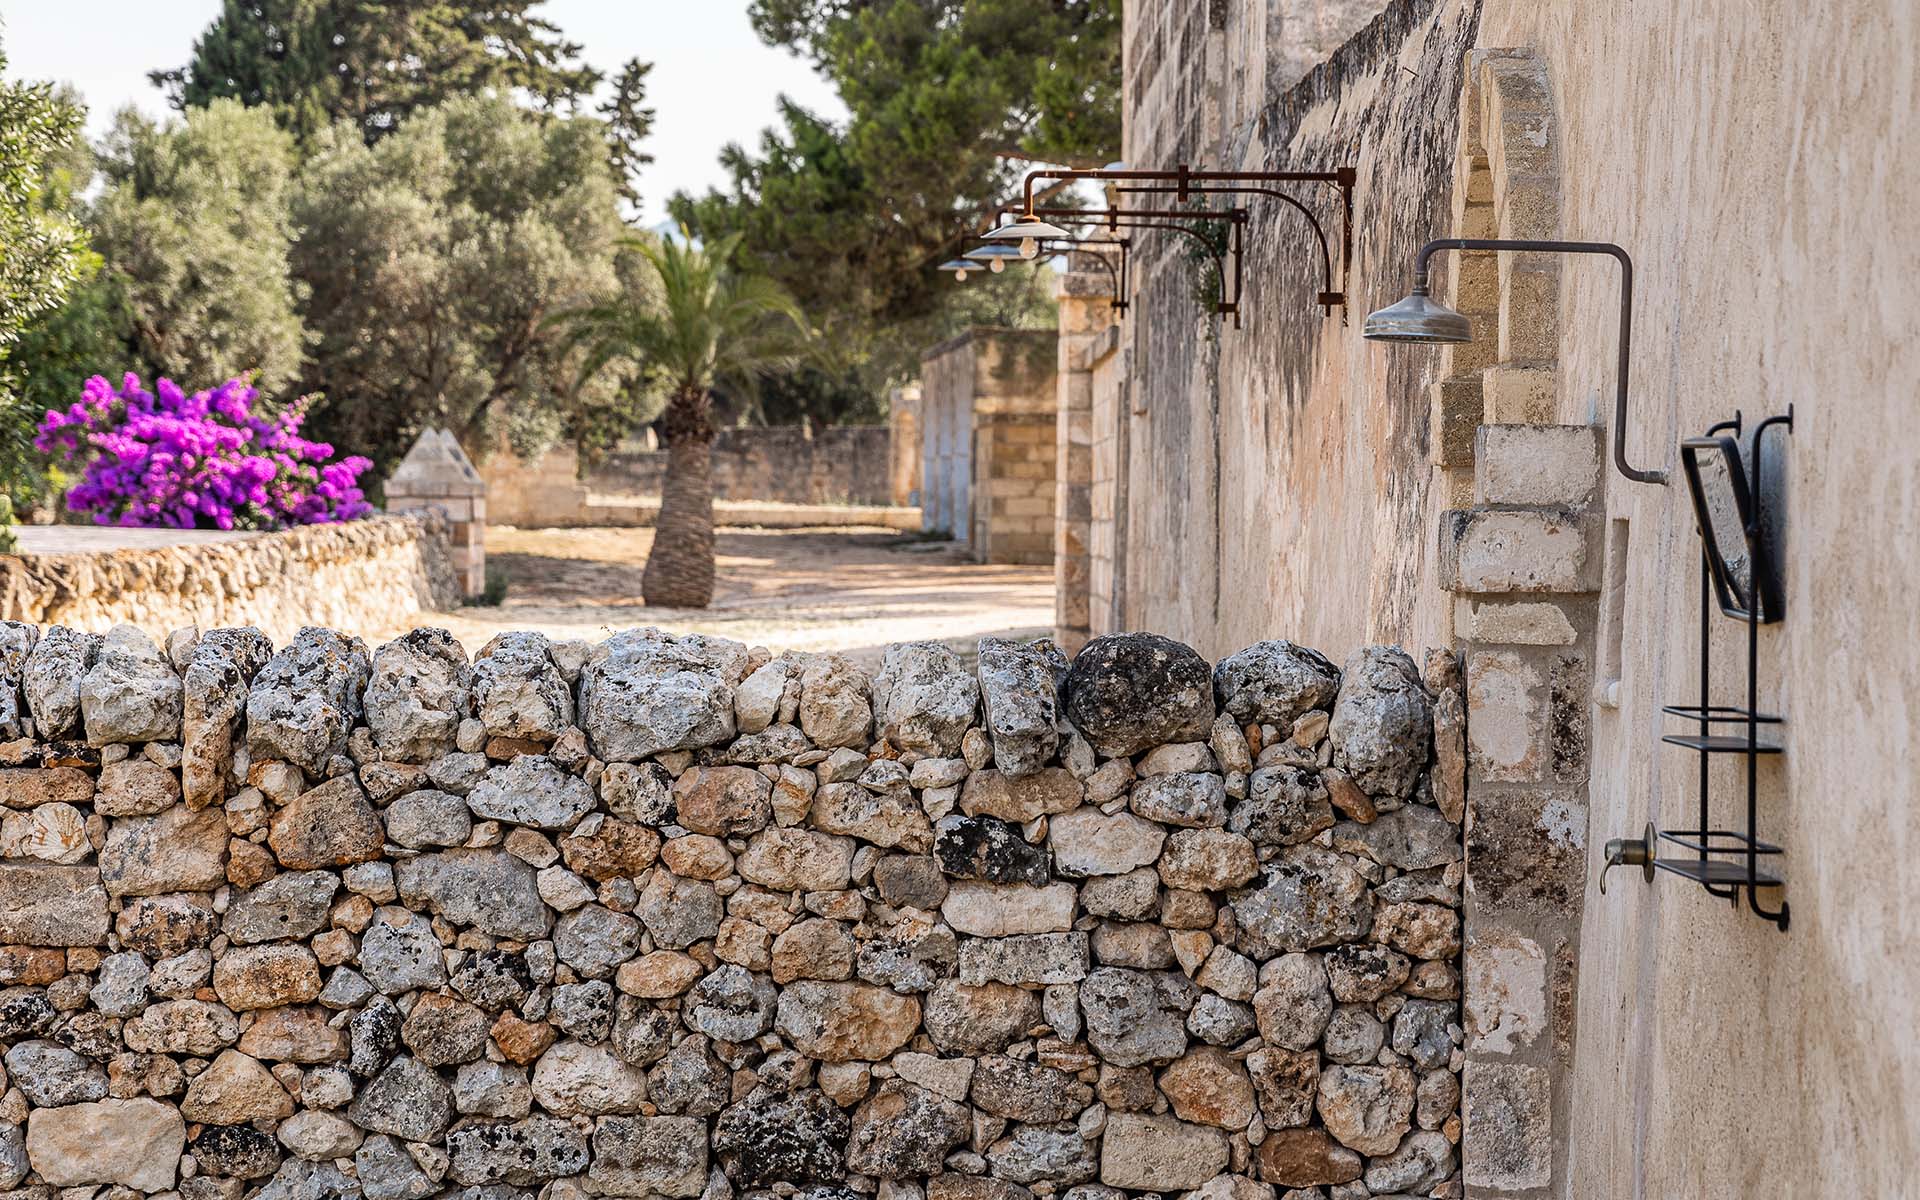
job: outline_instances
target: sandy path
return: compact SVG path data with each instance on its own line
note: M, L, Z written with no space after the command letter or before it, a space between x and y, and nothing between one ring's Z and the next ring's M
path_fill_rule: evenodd
M525 529L491 526L486 533L489 562L506 568L510 582L507 600L497 608L471 606L423 621L369 632L387 637L419 622L447 626L473 652L503 629L535 629L555 638L598 639L617 628L651 624L675 632L706 632L778 650L839 650L873 663L890 642L937 638L968 652L977 638L991 633L1041 637L1051 632L1054 581L1049 567L979 565L967 560L948 543L926 543L885 529L723 530L718 535L718 586L714 605L706 610L650 609L639 601L640 578L653 533L650 529Z

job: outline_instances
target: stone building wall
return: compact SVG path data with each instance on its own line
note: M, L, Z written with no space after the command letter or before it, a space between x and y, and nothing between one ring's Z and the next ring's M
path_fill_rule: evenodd
M1057 332L983 327L970 330L928 350L923 357L921 387L923 520L925 528L950 533L956 541L971 545L976 561L1003 563L1051 563L1054 557L1057 443Z
M974 672L936 642L892 647L874 678L837 656L773 656L723 639L629 629L597 645L502 633L471 662L446 632L421 629L377 648L313 627L278 647L250 628L174 634L161 647L128 626L97 636L9 623L0 639L0 1189L22 1200L72 1196L296 1200L727 1195L1021 1200L1099 1181L1103 1196L1458 1195L1462 796L1448 782L1460 745L1434 717L1460 684L1451 656L1365 647L1344 668L1288 642L1263 642L1211 665L1183 644L1145 634L1096 639L1069 665L1049 643L982 642Z
M1426 464L1428 413L1417 356L1386 353L1359 338L1363 315L1402 296L1411 255L1447 215L1462 61L1474 38L1477 0L1398 0L1370 5L1299 0L1237 0L1210 4L1128 3L1124 27L1125 154L1129 164L1259 170L1355 169L1353 261L1346 310L1326 314L1313 302L1321 287L1318 245L1307 223L1278 200L1250 198L1240 328L1203 306L1189 246L1171 234L1135 237L1130 301L1108 369L1117 374L1093 436L1113 468L1094 500L1124 536L1094 535L1112 550L1105 598L1125 600L1097 629L1162 629L1215 652L1284 628L1328 647L1386 640L1428 645L1448 636L1449 602L1436 584L1431 549L1436 505ZM1313 208L1337 250L1340 221L1337 193L1323 185L1293 189ZM1302 46L1315 49L1317 66L1301 65Z
M1362 171L1348 322L1270 316L1297 250L1279 220L1253 231L1248 263L1256 338L1188 335L1172 265L1138 259L1139 293L1095 374L1092 628L1166 627L1209 649L1282 627L1336 647L1361 637L1440 638L1461 654L1470 737L1464 1184L1485 1197L1892 1195L1920 1172L1920 1054L1900 1018L1920 992L1920 945L1901 899L1913 890L1915 811L1883 800L1920 794L1910 742L1920 665L1909 601L1920 572L1920 482L1903 431L1911 422L1919 292L1916 128L1905 118L1920 51L1912 5L1880 0L1809 22L1800 10L1696 0L1656 9L1622 0L1395 2L1306 74L1288 78L1295 0L1234 0L1205 6L1127 5L1127 161L1330 166L1334 146ZM1695 827L1703 777L1716 826L1743 827L1745 785L1736 762L1700 763L1660 735L1696 731L1661 710L1700 701L1702 639L1712 651L1714 702L1743 703L1746 629L1716 614L1701 628L1700 546L1675 444L1739 413L1748 464L1754 424L1793 408L1793 431L1768 433L1769 504L1786 587L1784 620L1756 633L1759 708L1786 718L1755 772L1760 838L1784 848L1758 906L1792 905L1788 931L1677 876L1621 872L1598 894L1605 840ZM1404 294L1419 243L1444 235L1611 240L1636 261L1627 424L1614 421L1620 272L1608 259L1472 254L1436 258L1434 289L1475 321L1474 342L1436 350L1365 345L1361 317ZM1630 482L1610 466L1616 449L1667 483ZM1188 534L1176 576L1163 548Z
M1059 277L1056 295L1060 316L1057 380L1055 527L1055 640L1071 654L1092 635L1092 527L1093 523L1095 366L1103 354L1115 314L1117 266L1111 255L1083 251L1069 256L1068 270Z
M1557 236L1617 241L1636 261L1628 426L1613 427L1619 271L1609 260L1565 259L1552 286L1530 296L1524 262L1505 262L1495 280L1506 318L1483 327L1493 354L1545 363L1525 437L1596 436L1602 461L1595 490L1577 512L1590 554L1588 578L1537 598L1562 610L1573 632L1542 621L1533 661L1591 650L1592 687L1568 691L1590 749L1587 833L1560 915L1580 923L1572 962L1549 962L1547 1004L1565 1097L1554 1130L1554 1196L1900 1195L1920 1173L1920 1052L1905 1018L1920 996L1920 936L1906 900L1920 876L1910 849L1920 837L1920 770L1912 750L1920 665L1912 598L1920 566L1920 473L1910 440L1920 348L1910 333L1920 306L1919 128L1907 116L1920 56L1920 12L1900 0L1869 0L1816 20L1805 10L1693 0L1661 13L1627 1L1485 2L1480 22L1483 76L1504 64L1534 73L1492 128L1487 181L1526 196L1532 164L1551 162ZM1616 868L1602 897L1596 883L1605 840L1697 826L1698 759L1658 736L1695 730L1660 709L1698 701L1701 637L1711 642L1716 701L1744 704L1745 628L1716 613L1702 631L1700 546L1676 444L1741 411L1748 466L1753 425L1792 406L1794 429L1767 434L1768 491L1786 592L1781 621L1758 631L1759 707L1785 718L1757 771L1760 837L1786 851L1773 862L1787 887L1761 892L1762 906L1792 905L1788 932L1664 872L1652 884ZM1709 782L1716 824L1744 826L1745 782L1736 763L1714 763ZM1617 440L1635 465L1671 472L1667 486L1628 482L1606 463ZM1473 635L1500 641L1480 618L1500 604L1475 604ZM1510 227L1542 207L1509 204ZM1832 287L1842 302L1809 301Z
M215 542L93 553L0 555L0 620L97 628L131 622L157 636L183 626L255 625L278 637L290 637L304 619L356 624L369 611L397 621L411 614L458 608L464 593L451 558L449 521L443 514L429 511L403 515L385 515L343 524L309 526Z
M716 434L711 458L716 500L802 505L894 505L892 432L888 426L756 426L722 428ZM666 450L615 450L584 472L573 448L556 446L530 462L501 447L480 468L490 488L489 509L493 522L526 527L563 527L611 522L605 510L627 499L659 496L666 469Z

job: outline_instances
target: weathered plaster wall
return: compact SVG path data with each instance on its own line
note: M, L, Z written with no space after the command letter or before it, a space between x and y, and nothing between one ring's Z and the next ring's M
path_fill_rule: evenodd
M399 621L409 614L456 608L463 594L450 557L448 520L430 511L400 516L379 516L339 525L318 525L218 542L97 553L0 555L0 619L95 628L122 623L137 625L157 637L182 626L253 625L286 638L303 623L319 620L356 624L370 611Z
M1286 89L1289 45L1269 20L1273 8L1250 2L1212 5L1128 5L1126 15L1127 161L1254 169L1357 167L1355 256L1347 321L1315 307L1317 250L1308 227L1276 202L1253 199L1242 329L1224 328L1196 302L1186 248L1170 237L1139 239L1133 305L1121 327L1127 430L1094 434L1125 446L1110 494L1127 496L1124 524L1121 627L1168 628L1208 649L1237 644L1276 628L1295 629L1319 644L1349 646L1369 640L1435 641L1447 633L1446 605L1433 583L1426 402L1417 359L1380 353L1357 336L1362 315L1400 295L1412 251L1445 212L1461 59L1472 42L1474 4L1463 0L1390 3L1327 60ZM1337 203L1326 187L1314 199L1337 239Z
M1750 423L1794 405L1795 431L1769 446L1783 475L1786 620L1760 633L1761 707L1785 714L1784 755L1761 761L1761 836L1784 845L1792 926L1786 935L1683 882L1616 871L1604 898L1588 879L1580 957L1568 1195L1583 1197L1892 1196L1909 1192L1920 1169L1920 1060L1911 1021L1920 1008L1920 932L1909 911L1920 882L1920 773L1913 762L1920 669L1913 596L1920 579L1920 461L1911 444L1920 360L1920 127L1915 127L1920 11L1901 1L1789 6L1703 2L1487 0L1479 44L1529 48L1547 63L1556 100L1566 236L1617 240L1637 259L1630 453L1635 462L1677 469L1676 441L1742 409ZM1652 819L1668 828L1687 826L1695 760L1658 742L1660 707L1696 690L1698 545L1683 486L1636 485L1607 470L1603 500L1611 545L1601 595L1619 594L1620 620L1600 622L1601 697L1617 682L1618 707L1595 705L1590 852ZM1569 263L1560 289L1558 421L1610 424L1617 292L1611 264ZM1715 617L1716 683L1731 696L1740 685L1741 631ZM1728 816L1739 784L1729 769L1714 782Z
M0 639L0 1189L21 1200L97 1193L107 1200L364 1200L807 1196L1027 1200L1098 1181L1104 1194L1457 1194L1461 795L1434 766L1456 756L1433 705L1460 685L1454 659L1367 646L1342 668L1287 641L1257 644L1214 665L1169 639L1136 634L1093 641L1070 665L1050 642L982 641L974 670L938 642L890 647L877 677L836 656L778 656L719 638L624 629L596 645L504 632L471 661L447 632L420 628L378 648L310 627L278 649L256 629L182 630L159 645L129 626L99 636L6 623Z
M1143 258L1137 306L1094 375L1093 628L1159 624L1230 643L1263 620L1339 645L1361 633L1465 639L1480 829L1468 846L1495 891L1469 901L1469 1043L1555 1073L1546 1144L1501 1149L1533 1167L1483 1192L1622 1197L1903 1194L1920 1166L1920 1065L1906 1017L1920 1006L1920 937L1902 913L1919 880L1912 745L1920 672L1911 599L1920 570L1920 470L1907 439L1920 369L1920 145L1913 129L1920 19L1908 4L1776 7L1684 0L1489 0L1476 18L1446 5L1396 5L1285 96L1269 96L1291 47L1262 50L1295 6L1249 2L1128 8L1128 154L1133 163L1281 163L1265 146L1341 145L1362 170L1352 320L1404 293L1413 250L1427 235L1504 233L1619 241L1638 261L1629 457L1674 471L1677 441L1743 409L1749 422L1796 405L1796 433L1776 442L1788 619L1760 634L1761 707L1786 714L1785 755L1761 760L1761 836L1782 843L1794 925L1786 935L1671 876L1597 895L1597 853L1608 837L1690 825L1695 759L1660 743L1662 705L1694 696L1699 548L1682 486L1632 485L1607 468L1599 492L1560 497L1585 558L1536 586L1456 576L1457 611L1429 562L1441 508L1540 507L1524 487L1503 492L1486 473L1598 431L1601 464L1609 450L1618 275L1605 260L1447 262L1440 284L1483 324L1483 339L1449 353L1364 347L1355 327L1314 329L1298 303L1277 323L1272 241L1249 256L1251 340L1171 326L1184 281ZM1555 173L1550 206L1500 214L1484 170L1451 197L1459 66L1468 45L1542 60L1555 123L1516 131ZM1719 617L1712 625L1719 699L1737 696L1742 631ZM1738 779L1726 763L1712 777L1721 823L1737 824ZM1495 910L1530 892L1536 938ZM1565 730L1593 766L1569 775L1559 751ZM1529 569L1568 566L1543 542ZM1475 461L1493 443L1507 446L1507 465ZM1466 1178L1476 1170L1470 1094Z

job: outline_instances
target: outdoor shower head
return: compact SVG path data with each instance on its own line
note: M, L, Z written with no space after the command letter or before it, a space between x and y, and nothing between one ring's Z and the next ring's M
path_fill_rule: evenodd
M1408 343L1464 343L1472 340L1471 322L1468 317L1429 296L1423 273L1411 294L1399 302L1368 314L1363 326L1363 337L1368 340Z

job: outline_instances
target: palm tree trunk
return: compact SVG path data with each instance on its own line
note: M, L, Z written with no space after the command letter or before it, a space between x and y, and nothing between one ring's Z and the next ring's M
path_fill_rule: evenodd
M662 424L668 441L668 461L652 548L642 575L643 601L650 606L705 608L711 603L715 578L711 448L714 432L709 419L709 398L704 388L682 387L670 401Z

